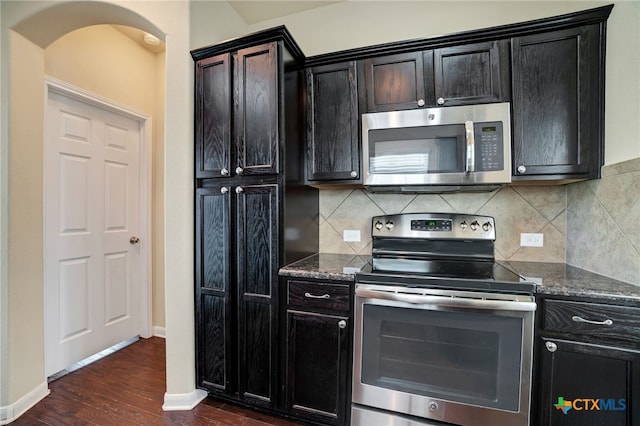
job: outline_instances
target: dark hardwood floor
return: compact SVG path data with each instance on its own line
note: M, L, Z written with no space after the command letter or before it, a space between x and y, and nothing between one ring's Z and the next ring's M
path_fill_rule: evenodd
M149 339L142 339L106 357L80 369L72 372L50 383L50 394L11 425L119 425L238 425L247 426L268 425L291 426L296 423L262 414L210 398L206 399L191 411L163 412L162 407L165 389L165 341L161 338L154 337Z

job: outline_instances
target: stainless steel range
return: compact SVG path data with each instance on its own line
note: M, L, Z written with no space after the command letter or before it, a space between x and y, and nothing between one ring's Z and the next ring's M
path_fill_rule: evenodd
M470 426L523 426L529 423L534 312L536 307L533 295L535 284L528 282L494 258L495 224L493 217L475 215L420 213L373 217L372 223L372 262L356 275L356 296L352 425L435 425L450 424Z

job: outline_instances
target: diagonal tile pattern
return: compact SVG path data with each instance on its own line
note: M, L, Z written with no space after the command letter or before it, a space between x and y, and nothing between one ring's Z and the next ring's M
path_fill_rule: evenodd
M497 230L496 258L502 260L565 263L620 280L640 285L640 186L640 158L621 163L605 166L602 171L602 179L561 186L541 185L512 185L491 193L425 194L418 195L370 193L361 189L321 189L320 194L320 252L369 255L371 252L370 225L372 216L384 214L426 212L478 213L495 217ZM544 248L520 247L520 235L522 233L543 233ZM357 243L345 243L342 237L343 230L360 230L362 240Z
M567 263L594 272L634 284L640 285L640 220L640 159L638 159L603 167L602 179L574 184L567 187L567 249Z
M370 193L364 190L324 189L320 191L321 226L320 231L320 252L359 254L367 255L371 253L370 228L372 216L384 214L428 212L452 212L485 214L495 217L498 229L498 239L496 243L496 258L503 259L564 262L565 206L566 200L564 187L533 186L529 187L507 187L491 193L425 194L414 195ZM547 243L544 248L528 248L522 251L519 246L519 232L542 232ZM344 229L353 230L360 230L362 239L361 243L349 243L342 241L342 233Z

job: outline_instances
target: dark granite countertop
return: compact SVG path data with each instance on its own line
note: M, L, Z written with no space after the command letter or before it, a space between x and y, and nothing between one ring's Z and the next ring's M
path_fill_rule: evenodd
M283 276L303 278L322 279L348 281L355 281L354 275L369 261L370 256L326 253L318 253L295 262L289 265L282 267L279 271L279 275Z
M614 301L623 299L635 302L640 302L640 286L621 281L562 263L524 262L502 262L523 277L530 278L539 284L536 290L538 294L596 298L605 300Z
M562 263L524 262L508 262L502 261L501 263L525 278L531 279L538 284L536 290L538 294L596 298L606 301L627 300L636 303L640 302L640 286L620 281ZM324 253L318 253L281 268L279 272L281 276L304 278L349 281L354 281L356 272L370 260L370 256Z

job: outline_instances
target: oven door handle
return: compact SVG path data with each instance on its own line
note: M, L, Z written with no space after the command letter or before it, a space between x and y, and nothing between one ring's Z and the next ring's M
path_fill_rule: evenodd
M420 295L404 294L392 292L380 291L370 289L356 288L355 292L356 296L366 298L387 300L412 304L417 305L427 305L448 307L489 310L512 311L523 311L527 312L536 310L536 303L531 301L492 300L455 297L448 297L428 295Z

